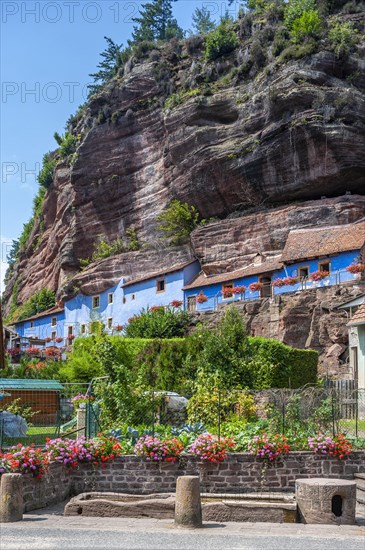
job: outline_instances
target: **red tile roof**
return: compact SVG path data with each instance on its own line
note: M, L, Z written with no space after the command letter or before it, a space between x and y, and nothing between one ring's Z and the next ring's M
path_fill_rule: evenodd
M141 282L171 273L182 270L189 265L195 262L195 259L186 262L174 265L174 266L150 273L138 278L132 279L121 285L122 288L124 288L140 282Z
M282 258L283 262L289 262L327 256L346 251L359 250L365 245L365 221L346 225L313 228L303 229L290 231L283 251Z
M281 256L277 256L263 261L261 264L255 265L250 265L235 271L212 275L207 275L202 271L187 285L182 289L185 290L192 289L217 283L223 283L235 280L246 276L269 273L281 268L283 264L281 260Z
M348 324L346 325L349 326L360 325L365 324L365 302L359 306L359 307Z

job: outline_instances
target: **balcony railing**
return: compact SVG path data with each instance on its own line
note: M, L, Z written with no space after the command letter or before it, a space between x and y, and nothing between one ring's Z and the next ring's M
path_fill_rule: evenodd
M287 285L279 287L275 286L271 283L264 283L261 291L251 291L248 289L241 294L234 294L230 297L224 297L221 291L212 297L208 297L206 302L196 304L196 311L201 312L213 311L217 310L218 306L225 303L229 303L247 301L258 300L265 297L274 298L275 296L285 294L319 288L323 288L359 281L359 274L353 274L344 269L342 270L332 271L329 276L319 281L313 281L310 279L306 278L293 285Z

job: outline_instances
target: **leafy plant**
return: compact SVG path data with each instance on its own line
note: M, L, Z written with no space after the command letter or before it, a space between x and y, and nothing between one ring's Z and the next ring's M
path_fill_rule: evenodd
M48 189L51 184L53 183L54 173L57 163L56 159L52 158L51 153L46 153L43 157L42 163L42 167L37 177L37 179L40 185L45 188Z
M60 143L59 153L62 158L63 158L67 157L75 152L77 145L77 137L70 133L65 133L65 134L62 138L61 145Z
M191 206L187 203L183 203L176 199L174 199L166 209L162 213L158 215L157 220L159 223L159 228L163 233L165 238L170 240L171 245L179 245L188 241L190 234L202 221L198 210L193 206Z
M230 21L222 21L217 27L217 28L208 34L205 39L205 57L209 62L231 52L237 47L239 42L235 31Z
M191 318L187 312L172 306L167 306L156 309L152 308L143 309L140 314L136 315L129 319L128 324L125 329L126 336L132 338L168 338L181 337L186 335L188 325Z
M312 10L308 11L304 11L301 16L294 20L291 29L291 37L294 43L301 43L310 39L317 39L320 35L322 31L322 23L321 19L317 10Z
M12 414L21 416L25 419L28 424L31 420L39 411L33 411L32 407L22 404L21 398L15 399L9 404L1 409L6 411Z
M352 23L348 21L344 22L336 21L330 29L328 34L328 38L330 45L331 50L335 53L338 58L343 57L347 55L353 50L355 46L358 41L358 31L354 28Z

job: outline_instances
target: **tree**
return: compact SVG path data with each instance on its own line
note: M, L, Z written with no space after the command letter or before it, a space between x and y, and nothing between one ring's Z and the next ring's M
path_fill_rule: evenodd
M96 93L102 86L116 75L118 68L122 65L123 59L123 44L117 44L110 38L105 36L104 38L107 43L107 47L101 54L102 60L97 67L99 70L95 73L89 74L90 77L94 79L94 83L88 86L90 91L89 95Z
M172 8L172 3L178 0L154 0L142 5L139 13L139 17L133 18L133 21L138 24L134 28L132 36L134 42L149 41L154 41L156 40L165 41L175 37L178 38L183 38L184 34L183 30L179 26L176 19L173 17Z
M215 29L215 24L211 17L209 10L205 6L201 9L197 7L195 11L192 16L193 28L193 34L204 35L210 32Z
M182 203L175 198L170 204L157 218L160 223L159 228L165 235L166 238L170 239L170 243L173 245L178 245L188 241L190 234L199 224L200 215L197 209L193 206L189 206L188 203Z

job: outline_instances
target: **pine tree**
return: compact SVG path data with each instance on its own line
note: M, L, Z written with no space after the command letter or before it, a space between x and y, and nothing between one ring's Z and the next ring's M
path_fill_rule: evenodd
M201 9L197 7L195 11L192 16L193 28L193 34L204 35L208 33L213 30L216 26L214 22L211 18L209 10L205 6Z
M88 75L95 80L92 84L87 87L90 89L89 95L96 93L103 85L114 77L122 63L123 58L122 55L123 53L122 44L117 44L110 38L105 36L104 38L107 43L107 48L100 54L103 59L98 65L97 67L100 71Z
M133 42L148 41L165 41L174 37L183 39L184 33L173 16L172 9L172 3L178 0L153 0L143 5L139 12L140 16L133 19L137 26L135 26L132 34Z

